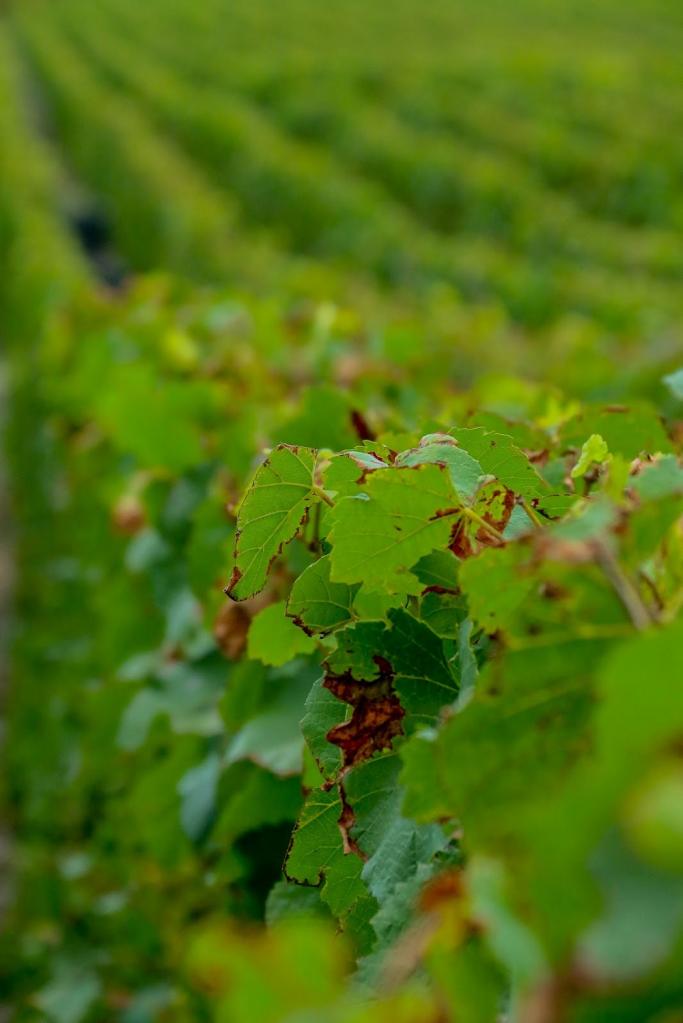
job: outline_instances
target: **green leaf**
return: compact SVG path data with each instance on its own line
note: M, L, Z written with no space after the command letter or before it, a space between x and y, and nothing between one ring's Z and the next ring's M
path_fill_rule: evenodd
M352 425L352 412L348 397L340 389L327 386L311 387L305 392L300 410L297 415L285 422L278 430L278 436L290 444L303 445L317 449L328 448L336 451L352 446L358 439Z
M285 866L285 873L291 880L311 885L322 885L321 896L336 917L345 915L357 900L367 896L367 888L361 879L362 861L353 851L345 850L339 823L343 810L342 800L337 788L333 787L327 791L320 789L311 794L305 804L295 830Z
M397 465L408 467L432 463L441 464L447 467L455 490L464 503L473 499L484 471L478 461L474 458L450 436L438 435L429 435L422 439L419 447L402 453L396 460Z
M604 439L598 434L592 434L584 443L581 449L579 460L572 470L571 477L575 479L583 477L590 468L595 464L600 465L610 459L610 454L609 449Z
M670 441L655 410L646 405L634 405L630 407L615 406L607 409L588 409L573 418L563 426L560 432L560 442L563 448L580 448L588 435L597 434L603 438L611 453L632 459L645 452L652 454L671 452L672 448Z
M238 512L238 526L235 549L235 566L227 591L233 599L246 599L263 589L270 566L282 549L296 534L314 500L314 484L315 452L311 449L279 445L258 469L243 499Z
M324 686L324 677L320 677L312 687L305 703L305 714L301 723L301 729L307 744L325 778L330 779L335 778L342 766L342 756L340 748L332 744L327 738L328 732L334 727L346 721L351 715L350 705L340 700Z
M486 431L482 428L456 428L449 432L462 448L478 461L484 473L492 476L513 492L529 499L542 497L548 493L549 489L525 454L513 443L512 438L504 434Z
M394 674L394 687L406 712L405 728L411 730L419 725L432 724L443 707L452 702L458 694L458 684L447 662L441 640L425 623L421 622L405 611L397 610L389 613L391 627L387 634L383 653L392 667Z
M344 583L332 582L330 578L331 561L329 556L324 556L304 570L293 585L287 605L287 615L291 618L306 632L310 634L328 632L351 620L353 616L352 605L359 586L350 586Z
M457 509L460 502L443 467L428 465L414 468L386 469L372 474L363 485L364 495L342 498L331 513L332 529L329 538L333 545L331 578L336 582L363 583L366 588L399 593L419 593L422 587L420 581L409 571L422 557L437 548L447 547L453 521L445 513Z
M297 778L280 778L252 763L241 762L230 765L224 772L220 782L218 799L220 811L210 837L212 845L225 850L241 836L269 825L292 822L296 819L302 804L301 788Z
M265 916L267 925L271 926L279 921L295 917L322 917L332 920L328 907L321 901L319 889L307 887L282 880L277 882L270 891L266 903Z
M645 501L660 500L669 496L683 494L683 469L674 455L666 455L646 466L635 476L629 480L629 487L637 494L640 499Z
M268 605L256 614L251 622L247 638L247 653L250 658L275 667L283 665L297 656L313 653L316 649L316 641L299 629L290 618L286 616L287 606L285 600Z
M178 784L178 791L181 801L180 815L183 828L188 837L194 841L200 839L206 832L215 812L216 794L221 767L220 758L217 753L211 753L203 762L191 769L183 776Z
M251 716L229 742L226 752L226 763L230 764L244 759L248 759L274 773L283 776L298 774L302 768L302 752L303 742L300 725L306 698L310 688L310 674L304 671L301 677L284 679L278 686L274 680L270 680L270 685L275 691L271 699L262 709Z
M447 844L443 830L438 825L420 825L401 814L404 792L398 781L401 764L396 753L388 753L376 757L352 769L344 780L345 793L354 815L352 836L366 858L362 873L363 880L380 905L392 894L397 884L413 876L421 864L429 863L437 852Z
M522 569L529 557L525 552L513 544L501 549L488 549L475 558L469 559L462 564L460 572L460 582L467 599L470 614L474 621L489 634L506 629L511 623L518 609L527 599L538 583L532 574Z
M456 591L458 586L458 578L459 562L455 555L449 550L435 551L421 559L414 568L414 572L424 587L432 587L444 590Z
M467 848L501 836L519 812L519 806L529 799L529 777L534 778L534 791L548 792L560 779L583 749L584 735L593 698L590 679L597 660L608 649L604 640L513 652L489 664L480 677L475 697L443 726L438 733L411 738L400 750L406 767L402 778L408 792L405 811L419 820L437 819L448 814L462 820Z

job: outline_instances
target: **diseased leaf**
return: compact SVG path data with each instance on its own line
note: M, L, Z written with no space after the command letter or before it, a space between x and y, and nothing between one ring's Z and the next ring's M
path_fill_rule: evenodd
M366 858L361 876L381 906L390 897L398 884L413 876L421 865L429 863L437 852L445 847L447 840L442 828L437 825L420 825L401 814L404 792L398 780L401 763L396 753L388 753L376 757L353 769L344 779L344 789L353 813L352 837Z
M285 865L285 873L291 880L311 885L322 884L321 897L337 917L346 915L357 900L367 896L367 889L361 878L363 860L349 847L345 848L339 823L344 811L341 797L336 787L314 791L306 800L294 833Z
M427 625L403 610L398 609L388 612L389 623L359 623L340 632L337 636L338 649L327 659L328 673L337 678L350 678L356 681L369 683L384 680L390 691L396 692L406 716L401 728L414 729L420 724L433 724L441 708L454 700L457 694L458 684L445 657L442 641ZM387 693L381 688L377 695L384 699Z
M235 549L235 568L226 592L234 599L245 599L260 591L265 583L270 566L285 544L289 543L296 534L315 498L313 493L314 481L315 453L312 449L279 445L256 472L238 510L238 525Z
M342 765L342 756L340 747L332 744L327 738L329 731L347 720L351 714L351 705L343 702L324 685L324 676L313 685L306 700L304 717L301 722L301 728L308 746L325 778L330 779L336 777Z
M496 479L485 483L478 490L471 509L472 515L466 515L456 520L450 539L450 549L461 559L471 558L481 547L502 545L503 537L515 508L515 495Z
M339 699L354 708L351 717L332 727L327 734L327 740L342 751L342 767L346 769L355 764L371 758L376 752L392 748L393 740L403 734L403 720L405 712L394 690L393 677L389 665L385 665L382 659L377 657L379 676L376 682L356 682L349 671L343 676L326 675L324 686Z

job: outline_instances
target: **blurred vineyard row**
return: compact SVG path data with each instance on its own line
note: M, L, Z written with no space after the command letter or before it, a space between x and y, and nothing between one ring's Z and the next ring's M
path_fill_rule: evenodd
M460 863L458 844L418 868L380 929L358 915L338 920L316 888L285 882L281 868L306 794L322 781L299 725L319 671L320 649L307 636L277 635L266 654L250 630L256 616L285 599L291 581L311 560L305 537L294 542L261 597L226 604L238 501L265 449L281 443L340 452L377 436L407 448L446 423L489 429L548 430L615 403L632 403L636 426L610 448L631 460L653 436L653 453L679 451L680 401L660 381L681 366L683 326L683 94L680 61L683 15L673 3L472 3L314 4L309 0L239 2L30 0L10 5L0 21L0 308L9 387L5 445L11 483L15 583L12 690L7 696L2 800L13 835L12 907L0 945L2 991L20 1023L260 1021L488 1021L515 1002L500 974L517 971L536 997L522 1021L675 1019L681 997L680 885L632 870L633 900L603 926L605 972L592 987L561 973L560 952L543 947L555 988L540 985L533 943L507 903L494 868L479 881L477 908L494 938L471 937L452 878ZM394 949L373 1002L347 977L352 962ZM641 916L653 892L672 907L663 933L658 915ZM443 917L435 932L419 931L436 906ZM415 911L416 883L434 883ZM675 665L675 645L658 654ZM605 862L622 870L622 852Z

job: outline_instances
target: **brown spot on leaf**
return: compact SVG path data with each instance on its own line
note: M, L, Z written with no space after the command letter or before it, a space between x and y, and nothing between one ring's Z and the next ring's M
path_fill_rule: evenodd
M452 508L439 509L431 516L429 521L434 521L443 518L456 515L462 512L462 509L459 507L450 507Z
M553 581L546 580L540 584L540 595L544 598L551 600L561 600L569 597L569 591L564 587Z
M342 751L344 769L371 758L378 751L391 748L394 739L402 733L402 720L405 713L393 689L393 674L390 663L378 656L374 658L380 672L379 678L372 682L358 682L349 671L339 676L327 675L324 686L338 698L353 707L352 717L348 721L333 727L327 734L327 740Z
M474 508L480 518L493 529L489 530L464 515L457 520L451 532L449 547L456 556L463 559L473 556L481 547L500 546L502 542L494 533L502 534L509 521L516 502L515 494L503 485L494 481L482 488Z
M342 837L344 855L355 854L364 861L367 860L367 856L361 849L351 834L351 830L355 824L355 812L348 802L346 796L343 785L339 785L339 789L342 806L342 811L338 820L338 824Z

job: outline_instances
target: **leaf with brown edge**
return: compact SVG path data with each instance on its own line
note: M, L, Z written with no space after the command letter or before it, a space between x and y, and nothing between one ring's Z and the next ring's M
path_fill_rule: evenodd
M370 685L391 680L393 689L405 713L402 726L408 734L420 725L433 725L439 717L441 709L454 701L458 692L458 683L445 656L442 639L427 625L403 609L393 609L388 614L388 624L381 622L362 622L340 631L337 635L337 648L327 660L328 676L345 679L349 678L364 684L366 694ZM379 688L377 696L385 696L385 692Z
M327 733L327 740L342 751L342 767L347 768L371 757L377 752L391 748L395 738L403 734L402 722L405 712L393 688L393 674L387 662L378 656L379 678L376 682L357 682L349 672L342 676L327 676L323 685L340 700L349 704L354 709L350 719L334 726Z
M279 445L257 470L238 510L233 573L226 592L232 599L241 600L251 597L261 590L264 585L271 565L286 544L294 538L305 518L309 508L314 501L314 475L316 452L309 448Z
M480 464L484 473L493 476L511 490L527 499L539 498L549 494L550 488L523 451L515 445L511 437L502 433L490 432L480 427L473 428L457 428L450 431L450 435Z
M358 589L358 585L350 586L344 583L333 583L330 578L330 556L324 556L306 568L293 585L287 605L287 615L308 635L323 634L329 632L351 620L353 616L352 607L354 597Z
M502 545L502 535L511 517L516 501L514 493L495 479L484 484L479 490L471 510L476 517L461 516L457 518L451 534L450 549L458 557L462 559L470 557L483 547Z
M284 867L285 876L296 883L321 886L321 896L336 916L344 916L360 898L368 897L367 889L361 878L363 862L350 848L344 836L350 826L345 805L337 786L329 789L322 788L311 794L304 805L291 841Z

